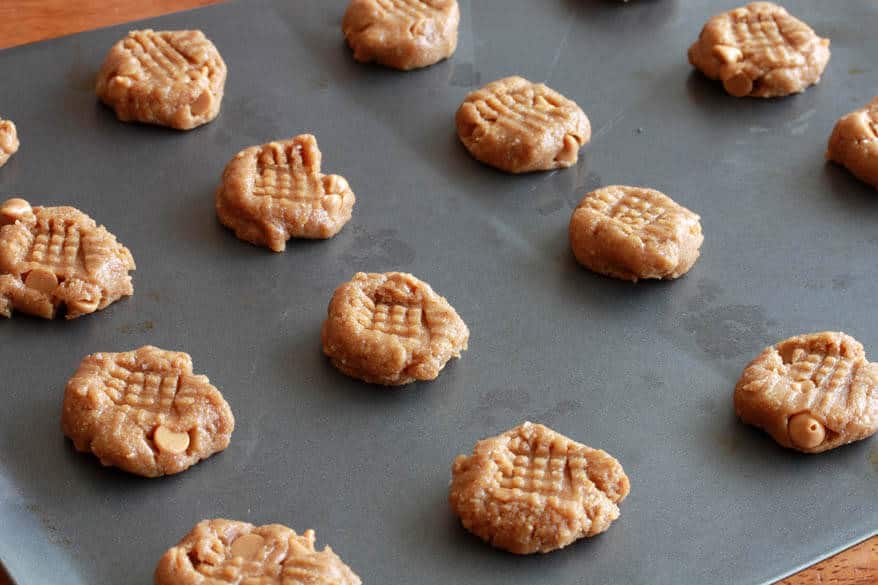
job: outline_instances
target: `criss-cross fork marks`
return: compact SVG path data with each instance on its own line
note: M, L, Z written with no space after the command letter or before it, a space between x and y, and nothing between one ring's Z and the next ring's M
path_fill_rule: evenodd
M482 119L487 123L500 125L513 132L534 132L541 133L556 122L551 112L561 106L561 101L549 93L537 93L533 91L521 90L516 90L511 92L489 91L480 92L472 102Z
M609 219L621 223L631 231L640 231L655 223L668 212L667 207L658 202L652 201L635 193L608 191L595 198L589 198L587 203L594 211L603 215Z
M810 353L803 348L797 348L792 353L791 364L788 374L791 380L791 387L800 392L807 390L815 390L821 394L835 394L839 392L846 392L853 373L854 361L835 355L826 355L822 353Z
M57 274L64 274L77 269L82 261L79 259L82 235L80 226L72 221L53 218L40 218L37 223L36 232L31 249L26 261L48 269Z
M265 146L257 155L257 166L252 193L254 197L270 197L274 199L294 200L303 202L320 200L325 194L316 156L309 146L295 142L287 145L274 143Z
M376 303L368 297L364 296L357 301L358 321L361 326L366 329L392 335L411 338L420 337L424 329L424 319L423 308L419 306L409 306L397 304Z
M801 25L797 25L792 19L773 14L764 15L749 14L742 18L733 18L731 25L731 31L734 37L736 46L741 50L746 59L754 61L752 65L759 66L770 64L774 67L799 64L802 59L800 55L795 49L798 44L795 37L800 36L803 31Z
M183 78L193 78L201 75L200 71L194 68L188 58L169 41L160 34L153 32L136 31L124 41L124 45L132 55L136 59L141 63L150 76L158 81L177 80Z
M407 17L416 22L442 12L435 8L428 3L421 0L376 0L376 2L387 14L397 15Z
M120 406L127 405L155 420L159 414L171 412L175 405L186 406L194 403L195 396L185 395L187 390L181 389L181 376L176 373L144 371L135 371L117 363L103 371L103 391L116 404Z
M542 440L538 438L532 441L522 437L516 437L510 442L508 453L499 452L493 457L499 468L498 483L500 488L538 494L546 496L559 495L568 490L571 481L576 481L584 475L587 462L582 456L568 453L568 446L562 442Z

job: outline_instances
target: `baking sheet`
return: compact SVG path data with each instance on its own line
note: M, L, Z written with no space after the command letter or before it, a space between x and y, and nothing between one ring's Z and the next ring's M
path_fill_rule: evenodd
M800 332L843 329L878 353L876 193L822 160L826 140L837 117L867 102L875 93L878 5L868 0L787 2L788 8L832 40L832 59L820 85L783 101L736 100L689 69L685 51L709 16L735 4L722 1L461 0L460 45L452 60L408 75L354 63L339 31L345 1L261 1L233 3L146 21L141 26L202 29L218 45L230 69L222 113L214 123L189 133L119 123L93 96L93 78L107 50L132 24L0 52L0 112L17 122L23 147L0 172L0 196L24 196L35 204L73 204L108 226L135 254L135 297L74 322L47 322L20 316L0 324L0 382L6 401L0 412L0 555L18 585L150 583L157 558L203 517L222 517L316 529L319 543L328 543L368 583L402 584L765 583L876 532L877 441L865 441L815 458L781 450L766 436L735 421L730 397L741 368L767 344ZM527 420L539 421L621 459L633 488L609 532L550 555L520 558L491 549L461 529L445 504L451 461L482 438ZM128 350L147 343L186 351L229 399L238 425L229 450L177 476L151 481L101 467L92 457L76 454L58 429L64 382L88 352ZM364 385L336 373L320 353L319 330L332 290L357 271L412 271L448 298L473 330L469 350L434 382L393 390ZM212 196L227 159L246 146L307 131L317 134L326 172L346 176L358 196L354 219L336 238L325 242L292 242L280 256L241 242L216 222ZM612 182L652 186L701 214L706 238L699 263L680 282L630 284L592 275L575 264L565 236L570 212L585 191ZM595 131L576 168L516 178L475 163L456 140L452 116L465 93L509 73L544 81L583 106Z

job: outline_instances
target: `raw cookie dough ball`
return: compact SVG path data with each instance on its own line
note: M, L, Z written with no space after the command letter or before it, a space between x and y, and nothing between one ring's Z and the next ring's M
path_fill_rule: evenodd
M178 473L228 447L235 422L230 407L206 376L194 374L191 357L186 353L163 350L153 346L145 346L133 351L118 353L97 353L86 357L66 386L62 416L62 428L78 451L93 453L103 465L116 467L137 475L153 477Z
M0 118L0 168L4 165L14 153L18 151L20 144L15 124L11 121Z
M569 226L569 235L571 247L578 262L593 271L620 279L635 281L642 279L676 279L689 271L700 255L699 250L703 240L699 216L658 191L648 188L624 186L608 186L587 194L573 212Z
M71 319L103 309L123 297L133 295L133 288L129 271L136 269L130 251L116 240L115 236L79 210L71 207L32 207L26 200L15 198L0 204L0 317L11 317L13 310L48 319L54 318L62 305L66 308L66 318Z
M778 97L798 93L819 82L824 69L830 58L829 39L820 38L808 25L791 15L782 7L769 2L755 2L715 16L706 23L698 39L690 48L688 54L690 63L710 78L722 81L727 93L737 97Z
M316 536L313 530L307 530L302 536L286 526L278 524L258 526L243 522L223 519L202 520L175 546L169 549L160 560L155 572L155 585L288 585L361 585L361 579L328 547L320 551L315 549Z
M347 181L339 175L324 175L321 171L322 156L314 136L308 133L287 140L250 147L238 153L227 165L215 199L217 215L222 223L233 230L240 239L281 252L290 238L326 239L336 235L350 219L356 198Z
M335 367L349 376L372 383L387 385L403 385L419 380L434 380L451 358L457 358L468 347L469 329L446 299L434 292L428 284L407 273L391 272L382 274L357 273L352 280L340 286L333 295L322 331L323 350Z
M457 0L352 0L345 13L342 28L348 43L354 52L354 58L361 62L374 62L401 70L409 70L429 66L451 56L456 49L458 28L460 16Z
M868 362L863 346L853 338L841 332L821 332L793 337L767 348L747 366L735 388L734 399L736 414L746 423L764 429L782 446L808 453L818 453L869 437L878 431L878 364Z
M827 159L842 165L858 178L878 189L878 97L865 107L854 111L842 117L837 123L830 138L826 155Z
M577 162L580 148L590 140L591 130L589 119L577 104L543 84L537 84L516 76L495 81L468 95L458 110L456 116L456 128L461 141L474 158L486 164L510 173L521 173L570 167Z
M496 547L517 554L545 553L562 548L583 537L590 537L605 531L620 514L619 505L629 493L629 480L619 462L607 453L578 443L542 425L527 422L498 436L479 441L470 456L459 455L453 463L449 502L465 528Z
M134 121L160 125L182 130L188 130L212 121L220 111L227 71L226 65L212 42L200 30L158 31L147 29L131 32L112 47L98 75L96 93L100 100L115 110L117 117L123 121Z

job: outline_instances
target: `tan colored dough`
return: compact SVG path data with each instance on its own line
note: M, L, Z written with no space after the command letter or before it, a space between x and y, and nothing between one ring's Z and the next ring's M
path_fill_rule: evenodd
M735 388L734 399L736 413L744 422L763 429L782 446L808 453L818 453L866 438L878 432L878 364L867 361L863 346L853 338L841 332L821 332L793 337L767 348L747 366Z
M467 349L469 329L446 299L435 293L428 284L407 273L390 272L382 274L357 273L352 280L340 286L333 295L322 330L323 350L336 368L349 376L372 383L387 385L403 385L419 380L434 380L451 358L459 358L462 351Z
M690 48L688 54L690 63L710 78L722 81L727 93L737 97L751 96L765 98L786 96L804 91L808 87L819 82L830 56L829 39L821 38L805 23L791 15L782 7L770 2L754 2L713 17L705 25L698 39Z
M869 104L842 117L837 123L830 138L826 155L827 159L831 160L846 167L856 177L874 187L878 188L878 97L875 97Z
M13 310L48 319L54 318L59 307L66 306L66 319L71 319L103 309L123 297L134 294L129 271L135 270L135 263L128 249L118 243L115 237L85 214L71 207L32 207L25 199L9 199L0 206L0 316L11 317Z
M590 537L605 531L620 514L619 505L629 493L629 480L619 462L607 453L578 443L542 425L527 422L498 436L479 441L470 456L460 455L454 460L449 497L451 507L466 529L498 548L517 554L545 553L562 548L583 537Z
M647 188L613 185L588 193L573 212L569 226L569 236L571 247L578 262L593 271L620 279L635 281L642 279L676 279L689 271L700 255L699 250L703 240L699 216L678 204L661 192Z
M510 173L521 173L565 168L577 163L580 148L591 139L591 129L589 119L577 104L543 84L537 84L520 77L514 76L492 82L467 96L455 115L458 137L474 158L486 164Z
M354 52L354 58L361 62L374 62L397 69L408 70L430 66L451 56L456 48L460 14L457 0L351 0L344 16L342 28L348 43Z
M161 558L155 572L154 585L361 585L361 579L328 547L320 551L315 550L315 532L309 529L302 535L281 524L257 526L248 523L223 519L202 520L175 546L169 549Z
M0 118L0 168L8 161L10 157L18 151L20 144L15 124L11 121Z
M339 175L324 175L321 171L322 156L314 136L306 133L287 140L248 148L238 153L227 165L223 174L222 183L216 194L216 210L221 223L234 230L240 239L280 252L285 249L287 240L291 238L326 239L338 233L350 219L356 198L347 181Z
M120 120L155 124L182 130L188 130L212 121L220 111L227 71L226 65L213 43L200 30L156 31L145 29L131 32L112 47L97 77L96 92L101 101L112 108Z
M152 477L179 473L227 447L235 424L231 409L219 391L211 384L206 376L193 374L192 358L187 354L146 346L136 350L119 353L97 353L86 357L67 384L62 413L62 427L64 434L72 440L77 450L94 454L105 466L113 466L137 475Z

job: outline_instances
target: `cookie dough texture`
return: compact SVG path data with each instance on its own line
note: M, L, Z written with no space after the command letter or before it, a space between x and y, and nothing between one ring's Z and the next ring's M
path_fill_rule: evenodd
M337 369L349 376L371 383L386 385L403 385L419 380L434 380L451 358L459 358L462 351L467 349L469 330L452 306L426 283L407 273L392 272L381 274L357 273L352 280L340 286L333 294L322 330L323 350Z
M96 92L100 100L113 109L120 120L162 125L181 130L188 130L212 121L220 111L227 71L226 65L215 46L199 30L157 31L146 29L131 32L112 47L97 77Z
M589 119L577 104L543 84L533 83L521 77L513 76L492 82L467 96L455 115L458 137L474 158L486 164L510 173L520 173L550 170L569 167L577 162L580 148L591 139L591 129Z
M705 25L698 39L690 48L688 54L690 63L711 79L720 80L729 94L738 97L779 97L801 92L811 85L818 83L830 57L829 39L820 38L808 25L791 15L782 7L770 2L754 2L713 17Z
M11 121L0 118L0 168L8 161L10 157L18 151L20 145L15 124Z
M235 422L230 408L219 391L211 384L206 376L193 374L192 360L188 354L146 346L136 350L119 353L97 353L86 357L67 385L63 404L62 430L73 442L78 451L91 452L106 466L113 466L137 475L152 477L179 473L228 446Z
M808 453L818 453L869 437L878 431L878 364L867 361L863 346L853 338L841 332L822 332L795 336L767 348L747 366L735 388L734 403L737 415L746 423L764 429L782 446Z
M619 462L607 453L578 443L542 425L527 422L498 436L479 441L470 455L458 455L453 464L449 500L451 507L466 529L498 548L517 554L545 553L562 548L583 537L590 537L605 531L620 514L619 505L629 493L629 480Z
M134 294L129 271L135 270L135 263L128 249L118 243L113 235L82 212L71 207L33 207L24 199L9 199L0 206L0 316L11 317L13 310L48 319L54 318L59 307L65 305L68 320L103 309L123 297Z
M345 13L342 25L344 35L354 54L356 60L362 62L374 62L397 69L408 70L429 66L451 56L456 48L460 14L457 0L352 0Z
M291 139L248 148L238 153L227 165L223 174L222 183L216 194L216 211L221 222L235 231L238 238L280 252L285 249L287 240L291 238L326 239L336 235L350 219L356 198L347 181L339 175L325 175L321 173L321 154L314 135L304 134Z
M878 189L878 96L865 107L852 112L842 117L837 123L830 138L826 155L827 159L831 160L845 167L858 178Z
M199 522L190 533L161 557L155 572L154 585L361 585L361 580L328 546L319 551L315 549L315 532L309 529L302 535L281 524L257 526L248 523L223 519L212 519Z
M601 188L586 195L574 211L569 224L569 237L572 250L578 262L593 271L616 278L633 281L641 279L675 279L689 271L699 257L703 238L699 216L673 201L670 197L654 189L615 185Z

